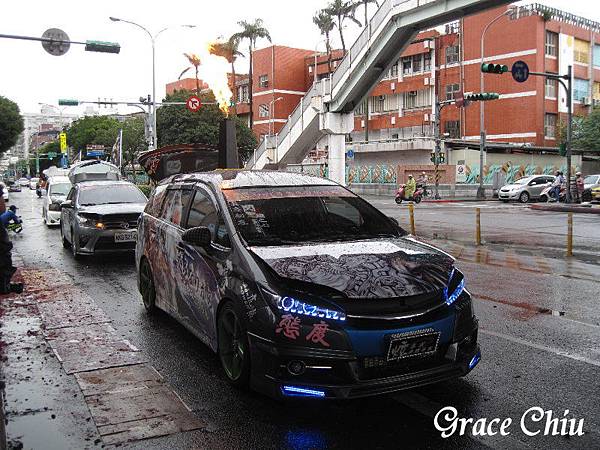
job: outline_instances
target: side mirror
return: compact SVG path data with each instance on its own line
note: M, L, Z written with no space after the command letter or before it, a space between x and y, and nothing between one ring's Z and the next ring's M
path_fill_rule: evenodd
M212 238L209 228L202 226L200 227L195 227L187 230L183 232L182 239L183 241L191 245L205 248L211 244Z
M391 216L388 216L388 220L389 219L397 226L399 226L399 223L397 219Z
M63 202L62 202L60 206L62 210L63 208L72 209L73 207L73 205L72 200L67 200Z

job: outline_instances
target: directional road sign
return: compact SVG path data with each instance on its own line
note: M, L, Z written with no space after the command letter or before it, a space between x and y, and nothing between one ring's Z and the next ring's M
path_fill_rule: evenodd
M511 70L513 79L518 82L522 83L528 80L529 74L529 68L527 64L523 61L519 60L514 63Z
M202 105L200 98L197 96L193 95L188 98L186 102L186 106L190 111L195 112L199 111Z

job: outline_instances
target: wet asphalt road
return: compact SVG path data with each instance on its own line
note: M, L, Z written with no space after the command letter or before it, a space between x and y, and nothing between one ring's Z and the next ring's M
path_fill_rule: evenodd
M90 295L112 320L117 331L142 350L165 379L199 417L209 424L209 429L178 434L131 444L132 448L148 449L195 448L407 448L600 448L600 309L600 270L597 265L588 265L589 277L561 276L550 273L531 273L508 267L500 268L472 262L459 262L475 299L475 306L480 322L480 342L483 352L482 363L466 378L394 395L343 403L306 402L279 403L254 393L237 391L225 382L215 355L182 327L165 315L150 318L145 315L136 286L134 257L114 256L76 260L61 246L59 229L47 229L41 219L41 202L31 190L12 194L10 204L16 204L25 222L24 232L13 240L27 267L53 268L66 272L75 285ZM442 406L455 406L461 417L513 419L509 436L454 436L443 440L433 426L433 417ZM520 430L519 419L530 407L540 407L562 418L564 410L568 409L570 418L584 419L584 437L542 436L528 437ZM471 219L457 207L450 207L444 212L436 210L459 222ZM80 398L65 398L64 408L81 408ZM76 431L71 437L70 447L81 448ZM512 221L522 218L520 209L511 215ZM51 440L45 442L45 448L60 448ZM543 215L545 223L555 216Z

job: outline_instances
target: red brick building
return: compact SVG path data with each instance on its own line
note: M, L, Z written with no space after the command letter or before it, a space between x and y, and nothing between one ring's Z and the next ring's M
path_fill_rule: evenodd
M421 32L370 94L369 99L355 110L355 130L348 138L348 146L354 148L356 163L403 162L409 164L427 164L433 147L435 100L453 99L459 92L480 92L480 42L483 28L501 15L488 29L485 38L484 61L511 65L518 60L526 61L531 71L564 73L568 64L573 65L575 114L586 114L600 99L600 24L586 19L535 4L523 7L503 16L506 7L490 10L435 29ZM560 114L566 113L566 95L556 82L532 75L525 83L516 83L509 72L501 75L484 74L485 91L499 93L501 99L485 103L485 125L489 142L525 144L540 147L556 147ZM315 51L276 46L254 51L254 131L259 136L277 133L315 78ZM441 130L446 141L479 141L479 102L461 108L451 105L444 107L441 114ZM327 55L318 53L316 68L318 78L328 77ZM332 70L336 68L343 55L335 50L332 56ZM463 159L475 161L467 155Z

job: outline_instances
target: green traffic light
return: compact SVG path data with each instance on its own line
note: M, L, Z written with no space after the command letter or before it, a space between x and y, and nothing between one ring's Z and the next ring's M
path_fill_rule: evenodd
M120 44L116 43L100 41L90 41L86 41L85 50L87 51L109 53L113 53L118 54L120 51Z
M486 73L501 74L509 71L508 65L482 63L481 68L481 72Z

